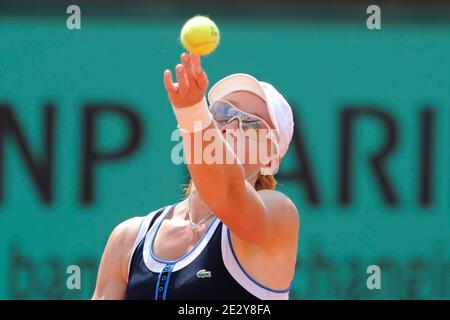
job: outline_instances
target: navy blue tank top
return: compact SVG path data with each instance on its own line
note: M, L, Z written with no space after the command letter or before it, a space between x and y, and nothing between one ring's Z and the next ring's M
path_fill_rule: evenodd
M126 290L126 299L175 300L223 300L288 299L289 289L283 290L272 290L259 283L246 273L237 259L231 241L229 229L217 218L210 224L206 232L189 253L175 261L163 261L154 256L152 248L155 237L163 220L173 209L176 205L171 205L154 211L143 218L134 246L131 261L130 259L128 282Z

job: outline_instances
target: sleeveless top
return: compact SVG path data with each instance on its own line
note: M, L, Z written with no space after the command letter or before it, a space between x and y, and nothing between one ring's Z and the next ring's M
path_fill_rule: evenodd
M190 252L177 260L169 261L163 261L153 255L153 243L160 226L165 217L172 211L175 205L170 205L159 209L152 212L142 219L139 231L133 249L132 256L130 260L128 282L126 290L126 299L177 300L262 300L288 299L290 286L287 290L273 290L257 282L245 271L237 259L233 247L229 230L218 218L214 218L205 233Z

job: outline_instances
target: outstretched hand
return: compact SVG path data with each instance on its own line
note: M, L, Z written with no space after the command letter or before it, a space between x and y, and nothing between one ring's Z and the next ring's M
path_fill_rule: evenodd
M201 101L205 96L208 85L208 79L206 74L201 65L201 61L199 55L182 53L181 58L181 64L177 64L175 68L177 82L175 84L172 79L172 72L168 69L164 71L164 84L168 93L169 99L174 107L179 108L183 108L191 106Z

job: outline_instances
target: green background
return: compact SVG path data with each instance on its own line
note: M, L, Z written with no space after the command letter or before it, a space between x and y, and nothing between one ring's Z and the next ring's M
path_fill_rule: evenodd
M170 136L176 125L162 82L163 70L175 66L182 50L177 38L184 20L196 13L210 14L220 27L222 40L218 50L203 60L211 84L229 74L237 72L249 73L276 86L295 107L297 133L301 134L320 201L315 204L308 199L304 183L290 173L303 168L291 147L280 171L279 190L289 195L299 209L301 222L297 270L291 299L424 299L450 298L450 89L450 22L446 21L397 21L387 12L381 30L371 31L366 28L365 6L349 11L356 17L339 21L324 9L322 20L296 19L291 10L290 18L258 19L233 18L233 9L220 14L223 8L215 7L210 10L194 7L172 13L169 7L163 15L141 13L139 17L98 14L103 10L82 10L82 29L70 31L66 27L65 7L56 7L51 15L21 15L19 9L0 16L0 101L10 105L36 158L42 154L43 109L49 101L56 106L55 133L54 200L44 205L14 140L2 135L3 178L4 198L0 205L0 299L86 299L92 295L99 260L109 233L119 222L180 200L182 195L180 186L188 180L185 168L171 164L170 153L173 146ZM124 159L100 165L95 172L95 201L85 206L80 201L82 112L86 103L123 103L139 115L143 128L143 138L137 150ZM367 164L368 155L379 149L384 139L383 125L370 117L359 120L355 126L352 200L347 206L338 203L341 114L346 105L373 106L390 114L397 124L398 138L395 148L386 160L385 167L399 201L393 208L385 203L376 179ZM432 203L421 207L417 196L420 173L420 113L427 107L433 112ZM106 116L98 124L98 144L104 150L114 149L127 139L127 127L118 117ZM366 268L374 263L382 268L382 290L368 290ZM82 269L82 290L68 290L66 268L74 263Z

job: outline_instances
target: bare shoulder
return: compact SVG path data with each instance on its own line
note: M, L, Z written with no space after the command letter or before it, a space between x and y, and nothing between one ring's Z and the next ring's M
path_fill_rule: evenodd
M287 195L275 190L260 190L258 192L267 209L267 211L274 233L273 238L277 238L277 241L273 242L286 247L297 247L298 236L300 225L300 217L299 212L295 204Z
M128 277L128 262L131 257L132 249L138 233L141 222L143 218L141 217L133 217L122 222L115 227L111 233L108 241L107 250L113 253L119 257L121 257L120 262L120 270L122 275L127 279Z
M114 228L110 235L103 253L97 276L96 287L92 299L123 299L125 294L125 290L128 278L128 263L134 242L137 235L141 219L140 217L135 217L122 222Z
M140 224L143 218L144 217L133 217L122 222L115 227L112 232L110 238L113 238L114 240L118 240L121 242L127 242L131 241L133 242L137 235Z
M284 194L276 190L269 190L268 189L257 191L266 206L269 212L269 213L281 218L286 218L290 221L295 221L299 222L299 212L296 206L290 198Z

